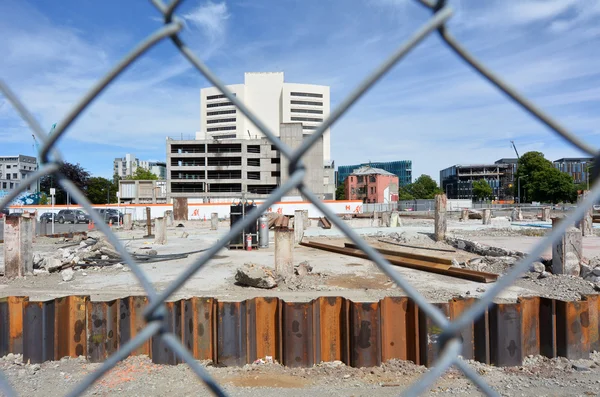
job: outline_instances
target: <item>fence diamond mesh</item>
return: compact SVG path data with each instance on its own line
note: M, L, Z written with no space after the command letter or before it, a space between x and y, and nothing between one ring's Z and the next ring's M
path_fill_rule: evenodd
M408 397L424 393L450 366L455 366L488 396L498 395L459 355L462 348L460 331L480 316L502 290L510 285L553 243L600 198L600 184L598 184L574 212L534 248L530 255L519 262L482 295L480 299L455 321L449 321L443 313L431 304L413 287L397 273L383 256L363 240L303 185L305 170L301 158L323 134L325 130L338 120L351 106L402 58L429 35L437 31L448 47L477 72L535 118L576 147L595 158L599 155L594 148L578 138L508 85L476 59L452 37L445 25L452 15L452 10L444 0L415 0L432 11L432 17L375 70L360 83L300 147L294 151L280 141L275 134L250 111L187 46L179 36L183 24L174 13L182 1L177 0L165 5L161 0L151 0L163 17L164 25L145 39L89 90L62 120L51 134L46 134L26 107L10 89L6 83L0 80L0 90L25 121L42 144L40 151L41 167L30 176L35 180L52 174L67 192L86 209L99 229L116 248L147 294L149 302L144 314L146 322L145 328L76 386L67 396L81 395L120 361L124 359L151 337L157 337L188 365L213 393L220 396L226 395L222 388L199 364L173 333L167 331L165 301L180 288L235 236L248 226L290 190L296 188L342 231L388 276L413 299L419 307L443 332L438 342L439 356L434 367L404 392ZM267 200L248 216L233 226L227 235L208 250L163 291L157 292L145 274L119 240L102 220L85 196L72 182L59 172L61 156L54 146L66 133L73 122L92 101L121 73L155 45L168 38L181 53L202 75L222 92L277 148L282 155L289 159L289 179L271 194ZM0 208L4 208L25 189L27 185L21 184L0 202ZM4 375L0 372L0 389L6 397L16 395Z

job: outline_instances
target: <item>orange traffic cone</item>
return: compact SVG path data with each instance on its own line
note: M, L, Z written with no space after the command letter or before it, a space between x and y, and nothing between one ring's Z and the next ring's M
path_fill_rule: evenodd
M109 225L112 229L113 223L112 219L111 218L109 221Z
M93 220L92 222L91 219L88 223L88 231L89 231L93 230L94 226Z

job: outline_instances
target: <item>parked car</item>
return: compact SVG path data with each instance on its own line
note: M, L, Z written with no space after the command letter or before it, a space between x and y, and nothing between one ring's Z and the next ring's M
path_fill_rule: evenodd
M44 212L40 217L40 221L44 221L51 222L52 220L52 216L53 214L49 212ZM55 219L56 221L56 216Z
M82 210L60 210L56 216L55 215L55 220L62 224L66 222L75 223L89 223L89 215L85 214Z
M7 209L0 209L0 219L8 215L9 215L9 210Z
M111 220L113 224L117 224L123 221L123 214L118 211L119 210L111 209L98 209L99 214L103 218L106 223L110 223Z

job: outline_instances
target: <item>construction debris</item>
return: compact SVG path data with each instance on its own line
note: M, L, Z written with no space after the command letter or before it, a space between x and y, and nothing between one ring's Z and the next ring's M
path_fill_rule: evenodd
M246 286L258 288L269 289L273 288L277 286L276 276L272 270L265 267L250 263L246 263L243 267L238 268L236 272L235 279L237 283Z

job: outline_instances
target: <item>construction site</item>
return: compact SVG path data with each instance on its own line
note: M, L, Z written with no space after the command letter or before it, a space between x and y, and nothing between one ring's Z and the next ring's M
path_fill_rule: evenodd
M338 395L366 395L376 389L383 395L396 395L433 366L439 353L438 338L442 332L406 293L385 274L329 218L308 216L309 210L296 210L293 215L266 214L218 253L167 300L166 326L231 395L276 395L284 391L298 396L317 388ZM47 237L34 232L35 218L26 213L5 218L1 286L0 366L17 392L48 396L73 386L142 330L145 324L144 307L149 301L122 256L97 229ZM502 395L598 395L599 336L600 242L591 209L579 223L568 228L561 241L542 255L511 287L503 290L483 316L461 331L463 342L462 357ZM335 221L345 223L388 260L397 273L452 320L456 319L539 242L565 217L565 211L542 207L522 212L520 208L446 211L442 195L435 211L419 213L388 212L340 215ZM167 210L163 216L134 222L127 213L123 223L110 226L159 293L226 235L240 218L213 216L205 220L184 220ZM195 394L204 387L167 345L152 337L90 389L90 395L134 395L174 392L182 395ZM430 395L479 395L478 389L457 370L452 370L437 381Z

